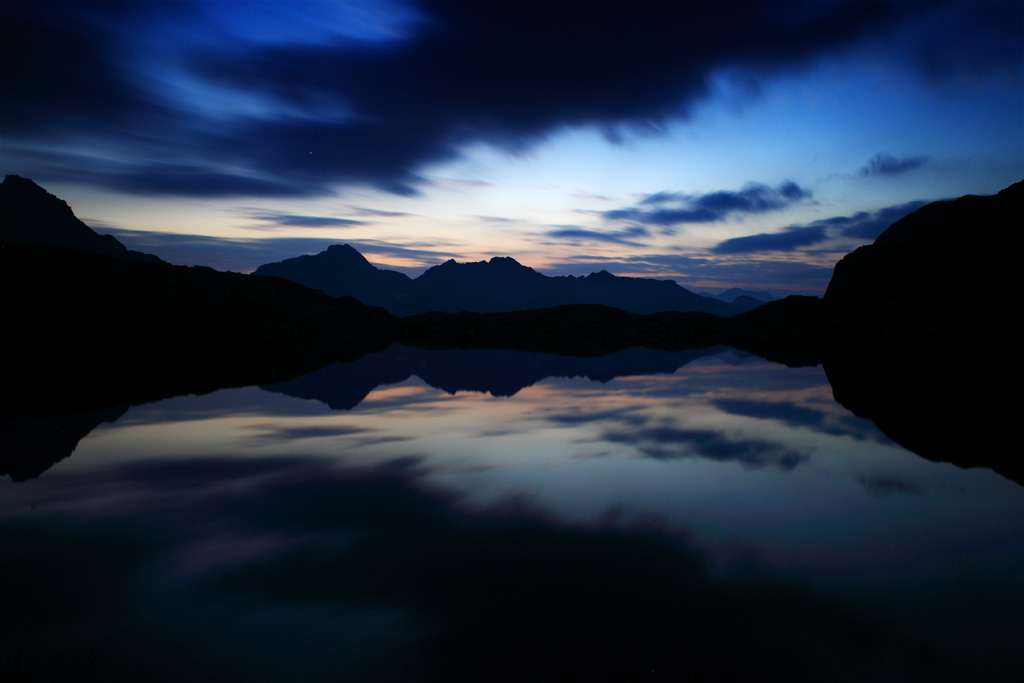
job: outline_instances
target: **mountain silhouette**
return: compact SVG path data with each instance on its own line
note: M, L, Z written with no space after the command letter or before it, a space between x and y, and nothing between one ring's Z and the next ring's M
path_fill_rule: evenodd
M397 342L416 348L524 350L575 356L597 356L635 347L676 351L723 344L789 365L823 365L837 399L858 415L870 418L895 441L930 459L990 468L1024 482L1024 461L1004 445L1013 442L1015 420L1004 374L979 363L1014 338L1010 314L1019 303L1019 221L1024 212L1024 181L988 198L971 196L927 205L892 225L873 243L841 259L824 298L791 296L727 318L700 312L666 311L642 314L588 301L636 293L699 297L671 282L593 274L585 277L547 277L506 257L468 265L449 261L408 282L405 298L420 305L450 298L460 307L478 301L516 310L488 312L431 312L399 318L347 296L334 297L286 279L174 266L93 251L110 244L75 218L67 205L23 178L8 176L0 209L6 245L0 251L0 310L9 362L0 414L13 417L69 415L224 387L276 383L337 361L348 362ZM326 252L358 274L405 283L371 266L352 248L338 247ZM437 385L513 392L519 380L497 377L488 381L464 375ZM572 294L581 303L530 309ZM28 473L37 465L4 464L7 471ZM88 251L65 248L79 239ZM16 242L36 232L34 245Z
M775 300L779 298L767 290L758 290L754 291L736 287L734 287L717 294L709 292L700 292L701 295L717 299L729 303L733 303L737 298L744 297L756 300L762 303Z
M75 216L69 205L28 179L15 175L8 175L0 185L0 246L24 246L28 245L67 248L124 259L132 259L156 262L161 260L156 256L128 249L113 236L98 234Z
M955 200L930 203L891 225L870 245L862 246L839 261L822 300L826 323L836 328L896 331L930 336L936 340L951 336L968 344L982 332L994 340L1011 331L1008 312L1019 307L1021 226L1024 215L1024 180L988 197L968 195Z
M430 312L458 313L464 311L486 313L531 310L567 305L594 304L613 307L635 314L647 314L665 311L703 312L725 317L744 309L691 292L672 281L615 276L605 271L584 276L546 276L508 257L495 257L487 261L461 263L451 260L431 268L412 281L398 272L376 269L350 245L335 245L317 255L303 256L260 266L254 274L282 277L317 289L334 296L347 295L402 317Z
M254 274L281 277L333 296L351 296L368 305L389 308L411 292L412 280L404 274L394 271L379 269L371 264L355 248L347 245L331 245L327 250L317 255L302 256L284 261L265 264L256 269Z

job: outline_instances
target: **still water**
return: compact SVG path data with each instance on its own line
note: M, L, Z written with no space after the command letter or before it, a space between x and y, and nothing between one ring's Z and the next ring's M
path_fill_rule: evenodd
M397 347L274 386L232 389L138 406L87 433L72 454L29 481L0 480L0 680L277 681L795 680L799 681L1014 680L1024 662L1024 487L984 468L964 469L919 458L837 404L821 368L789 368L724 349L674 353L635 349L595 360L498 351L428 351Z

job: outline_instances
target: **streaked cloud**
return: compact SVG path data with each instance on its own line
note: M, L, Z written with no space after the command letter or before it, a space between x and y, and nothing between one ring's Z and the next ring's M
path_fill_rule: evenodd
M924 201L915 201L870 212L859 212L851 216L839 216L821 220L805 225L792 225L773 233L764 233L729 239L719 243L711 251L716 254L739 254L770 251L787 252L841 238L855 239L861 242L872 241L893 223L928 203Z
M623 220L662 227L670 227L682 224L707 223L719 222L749 214L757 214L785 209L796 203L811 197L811 192L791 181L787 181L775 188L759 183L750 183L738 191L724 190L698 195L664 191L649 195L630 208L606 211L602 214L607 220L619 221Z
M873 156L859 172L860 176L898 176L925 166L930 161L928 156L918 156L898 158L886 153L880 153Z
M634 226L618 231L603 231L587 229L579 227L563 227L543 233L547 237L574 243L602 242L633 246L641 246L643 242L637 241L650 236L650 231L640 226Z

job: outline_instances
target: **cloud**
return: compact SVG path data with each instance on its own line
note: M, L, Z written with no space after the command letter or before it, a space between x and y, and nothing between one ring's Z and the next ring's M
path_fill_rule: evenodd
M885 153L880 153L873 156L859 172L860 176L897 176L922 167L928 163L930 157L924 156L919 156L903 158L897 158Z
M606 130L657 129L671 119L685 118L695 104L710 96L712 76L722 69L743 69L756 76L806 66L905 20L895 6L882 3L542 3L423 2L387 40L317 37L309 43L244 38L208 18L201 5L185 3L2 3L0 23L3 69L0 108L5 138L42 149L58 144L83 156L69 169L83 180L124 192L209 197L237 195L294 196L322 193L337 185L367 185L409 197L428 182L422 172L429 166L459 158L464 147L484 143L518 154L565 127ZM716 213L753 210L728 204L743 194L708 199ZM91 163L115 158L122 172L95 174Z
M245 216L250 219L270 224L269 227L343 228L367 225L365 221L335 217L289 214L270 211L258 211L246 212Z
M689 195L677 192L658 192L647 196L633 207L607 211L601 214L608 220L625 220L668 228L679 224L720 222L730 217L782 210L800 201L811 197L811 192L791 181L786 181L776 188L753 182L738 191L718 191L701 195Z
M636 239L650 237L648 229L638 226L633 226L620 231L608 232L573 227L549 231L543 234L549 237L578 243L591 242L602 242L619 244L631 246L642 246Z
M819 220L807 225L791 225L775 233L763 233L725 240L711 249L714 254L739 254L772 251L787 252L839 238L855 239L861 242L872 241L892 224L928 203L924 201L915 201L869 212L859 212L851 216L840 216Z
M822 294L832 276L834 261L825 266L788 260L748 259L738 260L720 260L693 255L674 254L660 255L653 254L628 257L615 257L581 254L570 260L550 264L544 271L554 275L585 275L602 269L617 274L628 274L674 280L688 289L724 289L735 286L751 289L769 289L791 293Z
M765 233L729 239L721 242L712 249L713 253L720 254L731 254L767 251L792 251L796 249L825 241L828 236L823 226L796 227L785 228L782 232L774 233Z
M339 242L338 238L290 238L282 237L243 239L124 229L106 225L102 231L111 234L130 249L152 253L173 264L182 265L200 265L222 270L249 272L261 265L302 255L318 253ZM346 241L374 263L374 256L421 263L421 267L381 266L411 275L418 275L424 268L441 263L444 259L436 252L418 243L400 244L370 240Z
M604 438L609 441L633 445L646 455L654 459L665 460L697 456L720 462L734 461L750 468L758 468L773 464L786 472L809 459L806 455L787 449L780 444L754 439L732 440L715 431L707 430L681 429L673 427L648 427L627 432L614 432L605 434Z

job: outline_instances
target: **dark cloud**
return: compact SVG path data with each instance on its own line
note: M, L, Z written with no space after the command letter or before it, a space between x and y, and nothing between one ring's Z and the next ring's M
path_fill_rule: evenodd
M894 176L903 174L922 167L928 163L929 158L925 156L918 156L902 158L897 158L887 153L880 153L873 156L859 172L860 176Z
M828 236L823 226L809 226L807 227L789 227L778 233L766 233L734 238L721 242L713 248L713 252L719 254L730 254L766 251L792 251L798 248L820 243L826 240Z
M742 69L754 75L803 66L903 21L903 13L889 3L758 3L425 2L418 5L421 19L407 23L404 40L373 42L350 39L312 44L249 42L207 24L200 7L184 3L5 3L2 8L3 92L0 114L6 137L28 144L62 142L70 148L87 149L97 159L115 156L127 167L121 173L95 175L81 162L75 168L81 179L125 192L198 196L312 194L340 183L369 185L402 195L414 195L424 183L422 168L459 157L465 145L483 143L520 153L557 129L588 126L604 130L656 129L670 119L685 117L693 104L709 95L711 74L722 69ZM705 210L716 212L757 211L762 198L725 193L707 199Z
M673 279L688 289L727 288L735 286L749 289L782 287L788 294L795 293L819 295L823 293L832 275L834 264L823 266L786 260L749 260L741 262L718 261L698 256L676 254L624 256L611 257L582 254L572 260L551 264L544 272L556 275L584 275L601 270L606 270L615 274L626 274Z
M651 236L649 230L639 226L633 226L620 231L609 232L578 228L562 228L544 233L547 237L579 243L590 242L603 242L634 246L642 246L637 240Z
M752 182L739 191L721 191L700 195L688 195L677 192L658 192L645 197L634 207L603 212L603 216L609 220L627 220L654 226L667 227L689 223L707 223L723 221L732 216L747 214L756 214L780 210L811 196L811 192L790 181L786 181L776 188Z
M739 399L720 399L713 402L716 407L731 414L738 415L760 419L777 420L789 425L815 428L822 426L824 414L819 411L792 403L775 401L771 402Z
M807 456L788 449L777 443L753 439L732 440L718 431L686 429L664 426L638 429L627 432L604 433L603 438L613 442L632 444L649 457L662 460L697 456L717 461L735 461L752 468L774 465L785 471L791 470L801 463L807 460Z
M797 225L789 226L776 233L764 233L725 240L711 250L717 254L736 254L772 251L791 251L837 238L853 239L861 242L872 241L892 224L929 202L915 201L869 212L859 212L851 216L842 216L819 220L807 225Z
M271 226L291 227L326 228L352 227L366 225L366 221L333 217L300 215L275 212L265 212L255 211L246 215L247 218L267 223Z

